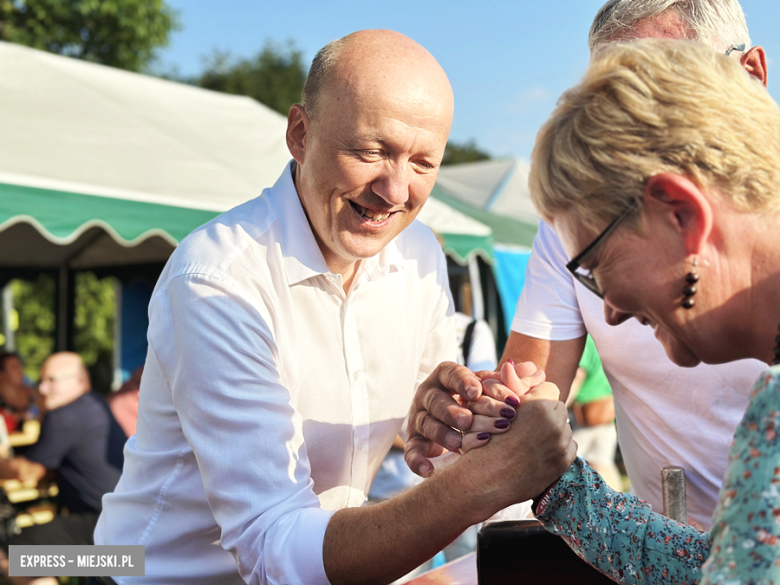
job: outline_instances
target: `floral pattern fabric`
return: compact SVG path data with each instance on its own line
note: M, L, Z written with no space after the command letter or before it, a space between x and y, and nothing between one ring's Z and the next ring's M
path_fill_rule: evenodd
M780 585L780 366L768 369L754 385L746 413L736 432L710 535L680 524L652 511L648 504L633 496L611 490L596 473L580 458L541 499L536 508L536 515L548 530L563 537L580 557L618 582L627 584Z

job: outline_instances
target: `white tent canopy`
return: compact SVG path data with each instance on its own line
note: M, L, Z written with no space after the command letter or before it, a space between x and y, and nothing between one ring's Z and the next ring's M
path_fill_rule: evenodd
M223 94L1 42L0 47L0 127L4 128L0 142L0 182L174 206L185 203L188 208L223 211L257 195L259 186L271 186L290 157L285 144L286 118L249 98Z
M189 231L219 213L250 199L275 182L290 157L285 141L286 118L250 98L225 94L56 55L0 41L0 201L0 245L6 252L0 259L0 267L59 267L80 268L165 261L173 248ZM446 239L447 234L466 234L482 240L491 234L488 227L432 199L420 217Z
M528 224L538 225L539 217L531 201L528 186L529 163L522 159L502 159L460 164L443 167L440 172L437 184L455 197L474 206L497 215L508 216Z

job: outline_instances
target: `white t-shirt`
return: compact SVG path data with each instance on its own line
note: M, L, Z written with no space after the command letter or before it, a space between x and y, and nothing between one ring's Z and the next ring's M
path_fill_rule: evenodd
M149 349L141 385L137 433L126 443L124 472L114 493L106 495L95 535L96 544L145 544L146 577L127 579L133 583L288 583L327 584L322 555L324 534L333 510L362 505L371 481L406 417L415 389L436 366L456 354L453 312L445 259L431 230L415 221L377 255L362 261L349 295L345 295L340 276L329 271L309 227L287 167L274 187L196 230L175 250L159 280L150 304Z
M565 267L569 259L555 231L545 223L541 223L528 265L525 286L518 303L512 329L528 336L550 340L574 339L588 333L593 337L614 393L619 441L634 493L651 504L656 511L662 512L661 468L672 465L684 467L687 484L688 516L709 529L734 432L746 409L751 385L767 365L754 359L714 366L702 364L694 368L681 368L671 362L651 329L632 319L616 327L609 326L604 319L603 301L574 280Z

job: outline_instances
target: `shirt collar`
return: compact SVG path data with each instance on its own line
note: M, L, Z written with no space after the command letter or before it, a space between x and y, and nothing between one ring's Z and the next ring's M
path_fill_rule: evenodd
M276 211L280 227L280 244L288 285L292 286L312 277L331 273L316 242L293 181L293 176L295 161L289 163L276 183L267 193L268 201ZM376 255L361 262L359 272L369 280L376 280L390 273L403 268L403 256L394 239Z

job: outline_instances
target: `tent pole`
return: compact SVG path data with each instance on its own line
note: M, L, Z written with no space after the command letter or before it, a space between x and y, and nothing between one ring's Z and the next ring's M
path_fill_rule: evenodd
M472 295L472 317L477 320L484 319L484 301L479 267L476 254L471 254L468 260L468 265L469 277L471 285Z
M13 352L16 350L15 337L15 332L11 322L14 309L13 300L13 295L11 282L8 282L2 290L3 314L3 321L5 341L5 349L9 352Z
M122 316L123 312L122 307L123 300L122 296L123 286L121 280L114 278L115 301L116 299L115 311L114 346L112 359L113 371L113 377L111 389L115 391L119 389L123 383L122 362Z
M69 271L68 266L63 264L59 267L57 289L57 341L56 345L57 351L68 351L69 323L69 312L71 304L68 297L70 292L69 279Z

